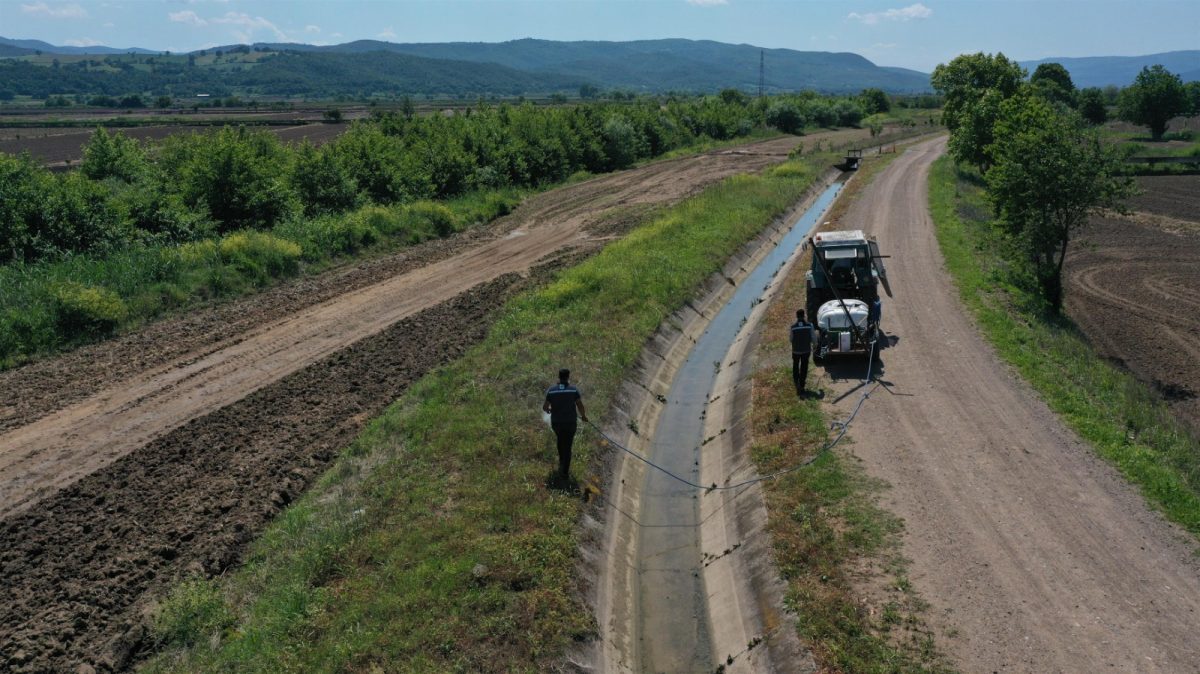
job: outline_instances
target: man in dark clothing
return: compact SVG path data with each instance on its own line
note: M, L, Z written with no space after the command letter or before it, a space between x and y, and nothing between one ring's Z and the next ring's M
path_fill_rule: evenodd
M811 353L813 338L813 326L805 320L805 313L802 309L796 312L797 322L790 327L790 338L792 350L793 370L793 378L798 396L804 393L807 376L809 359Z
M547 389L543 410L549 413L551 418L551 427L556 435L559 458L559 476L564 482L569 481L569 471L573 441L577 428L576 411L585 423L589 421L578 389L569 383L570 371L564 368L559 371L559 382Z

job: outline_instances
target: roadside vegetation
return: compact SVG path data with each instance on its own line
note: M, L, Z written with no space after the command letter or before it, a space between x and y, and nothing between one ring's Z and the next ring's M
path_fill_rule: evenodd
M561 107L477 106L447 117L388 112L355 124L334 141L321 147L285 145L268 132L229 127L203 134L180 134L149 146L99 129L87 147L78 171L54 175L26 156L0 155L0 366L9 366L40 353L99 338L162 313L214 298L243 292L339 257L446 236L506 213L529 190L555 185L576 175L608 172L683 149L774 133L779 115L786 113L791 133L818 126L856 125L864 115L857 98L832 99L803 95L754 100L732 89L718 96ZM59 311L67 294L74 298L73 312L91 312L87 298L103 298L91 320L60 320ZM65 280L90 291L63 289Z
M977 171L942 157L934 166L930 183L930 203L941 249L964 301L998 354L1024 377L1069 426L1115 466L1172 520L1200 535L1200 444L1170 412L1166 405L1144 385L1099 357L1069 319L1050 309L1021 266L1012 262L1002 230L991 216L988 199Z
M800 637L814 652L823 670L869 674L948 671L937 650L935 640L921 616L925 606L912 589L898 545L903 522L875 504L881 485L869 478L855 462L837 449L821 456L807 468L763 484L775 557L788 588L786 603L795 613ZM796 399L788 359L787 329L794 319L794 308L804 304L804 273L810 257L805 253L770 304L761 327L756 370L753 376L752 431L754 442L751 455L761 475L795 465L811 457L830 437L820 399ZM897 155L869 159L840 197L828 220L836 223L858 192Z
M796 202L833 157L815 154L756 175L731 178L660 214L596 256L558 274L554 281L508 302L486 340L456 362L426 377L372 424L312 491L286 511L254 547L245 566L228 578L182 584L158 611L158 633L165 649L148 671L310 672L384 669L401 662L408 671L546 671L576 641L596 638L596 629L575 577L581 503L578 495L550 490L552 441L540 419L541 392L560 366L568 366L582 383L591 415L601 420L647 339L729 255ZM585 430L577 442L577 477L584 478L601 448Z

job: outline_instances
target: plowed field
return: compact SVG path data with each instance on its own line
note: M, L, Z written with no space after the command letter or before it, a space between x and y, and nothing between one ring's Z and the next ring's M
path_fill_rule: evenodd
M1166 399L1178 416L1200 433L1200 176L1141 177L1138 182L1143 194L1131 200L1129 216L1096 217L1076 240L1066 263L1068 313L1103 356L1126 368L1154 388Z

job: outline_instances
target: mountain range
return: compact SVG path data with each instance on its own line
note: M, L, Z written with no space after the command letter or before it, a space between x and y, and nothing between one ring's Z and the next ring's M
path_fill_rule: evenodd
M1167 70L1180 76L1184 82L1200 81L1200 50L1185 50L1138 56L1123 56L1046 58L1033 61L1023 61L1019 63L1031 73L1042 63L1053 62L1061 64L1068 70L1076 87L1128 86L1143 68L1157 64L1163 65Z
M580 41L571 42L525 39L500 43L452 43L400 44L367 40L329 46L261 43L210 48L202 51L271 50L289 58L271 57L247 65L247 70L292 70L294 78L312 79L305 70L337 72L344 77L350 64L367 65L366 54L384 53L403 58L405 67L437 70L443 76L456 68L451 64L487 64L507 82L523 81L529 92L572 91L583 85L640 92L712 92L729 87L752 92L758 88L761 58L764 89L770 93L810 89L831 93L856 93L866 87L876 87L899 94L929 91L928 75L912 70L879 66L854 53L810 52L678 39L619 42ZM116 50L105 47L56 47L39 41L0 39L0 56L21 57L39 51L43 54L161 54L143 49ZM449 90L438 81L438 72L425 76L413 70L403 79L424 81L425 89L417 93L442 93ZM393 65L400 59L382 60Z
M895 93L929 92L929 75L910 69L879 66L857 54L771 49L701 40L669 39L618 42L523 39L505 42L394 43L368 40L325 46L290 43L262 43L216 47L191 54L267 50L280 53L241 65L231 77L229 67L219 69L223 85L247 93L315 95L371 92L443 94L448 93L504 94L572 91L582 86L643 92L712 92L729 87L754 92L761 82L767 93L810 89L830 93L854 93L871 86ZM1158 62L1187 81L1200 80L1200 49L1139 56L1108 56L1077 58L1052 58L1021 62L1031 73L1039 63L1058 62L1066 67L1078 87L1130 84L1141 68ZM36 40L0 39L0 57L27 57L34 54L161 55L156 51L139 48L119 49L103 46L63 47ZM214 88L217 73L194 72L196 87ZM168 83L173 93L184 93L188 79L181 72ZM86 86L86 78L75 72L65 93ZM154 89L158 80L142 77L141 84ZM121 88L117 82L97 87L107 92ZM105 72L87 75L102 81Z

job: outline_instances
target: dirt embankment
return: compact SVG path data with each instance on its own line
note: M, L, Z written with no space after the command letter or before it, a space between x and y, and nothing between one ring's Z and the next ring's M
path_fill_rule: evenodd
M266 522L299 494L366 421L424 372L474 344L511 288L512 273L564 251L589 251L625 231L649 210L680 200L721 179L781 162L801 139L783 138L725 151L662 162L569 186L534 197L509 217L464 238L350 266L316 278L299 279L258 296L163 321L126 337L0 374L0 492L22 495L19 505L5 495L0 528L0 670L19 672L59 672L89 664L100 671L125 669L145 639L141 613L170 582L188 572L219 573L235 563ZM802 142L853 140L864 131L811 135Z
M1158 391L1179 417L1200 436L1200 176L1139 177L1138 183L1143 193L1129 202L1131 214L1094 218L1072 244L1066 264L1066 303L1068 313L1100 354L1125 368Z
M879 238L896 298L884 303L882 326L895 343L883 351L879 374L889 389L872 396L855 421L849 451L861 459L869 474L890 484L881 504L904 519L903 553L911 559L909 578L917 592L930 603L929 620L951 660L968 672L1200 671L1200 651L1195 636L1200 627L1200 567L1192 551L1196 543L1149 508L1139 493L1073 435L1024 382L998 360L962 307L952 281L944 269L927 207L927 179L930 163L944 151L944 140L916 146L880 174L841 220L841 229L861 228ZM827 382L834 401L857 381ZM840 417L856 402L852 395L833 405Z

